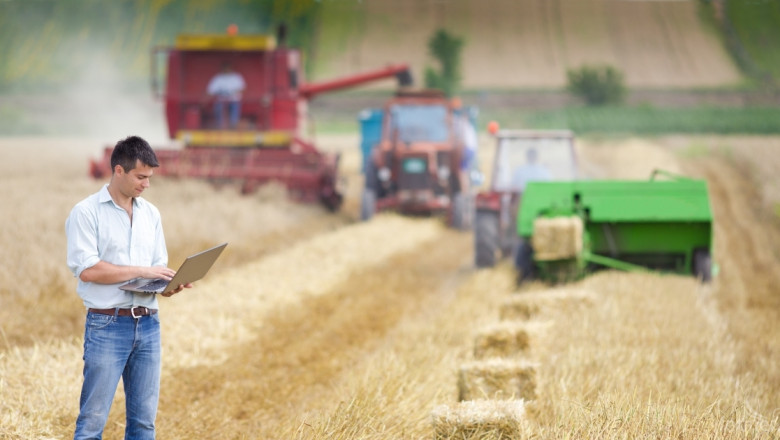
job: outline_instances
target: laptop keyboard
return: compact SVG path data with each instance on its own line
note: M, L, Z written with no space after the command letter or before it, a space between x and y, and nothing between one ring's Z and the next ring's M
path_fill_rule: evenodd
M142 287L144 290L155 290L166 287L168 283L169 282L163 279L159 279L151 282L147 284Z

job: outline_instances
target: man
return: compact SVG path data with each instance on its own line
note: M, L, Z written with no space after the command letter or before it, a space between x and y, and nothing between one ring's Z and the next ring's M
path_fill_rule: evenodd
M538 163L537 152L534 148L529 148L526 152L526 163L515 170L512 179L512 185L518 190L523 192L527 183L533 181L547 181L552 180L552 176L549 170L543 165Z
M241 98L246 85L244 79L239 73L234 71L229 63L224 63L220 72L211 79L207 87L207 93L215 99L214 106L214 112L216 121L220 128L225 128L224 112L226 106L229 113L229 124L230 128L235 128L238 124L240 117Z
M167 254L159 210L140 196L149 186L154 167L159 165L155 153L143 138L132 136L117 142L111 157L112 175L110 181L98 192L78 203L72 210L65 224L67 239L67 265L79 280L77 291L87 309L85 326L83 383L80 399L80 411L76 424L74 439L101 438L120 376L122 377L126 398L126 439L154 439L160 379L160 328L157 295L138 294L118 289L121 284L137 277L171 279L176 272L167 267ZM187 283L161 295L168 297L192 285Z

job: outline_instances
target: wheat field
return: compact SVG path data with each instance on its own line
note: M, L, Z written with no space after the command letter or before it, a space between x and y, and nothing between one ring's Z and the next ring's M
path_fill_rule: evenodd
M415 78L424 78L424 68L436 64L427 49L427 42L436 30L442 28L463 39L462 62L463 86L468 89L523 88L560 88L566 84L566 70L584 65L609 64L624 73L627 86L644 88L711 87L734 85L740 81L740 73L715 33L701 22L695 1L557 0L493 0L489 3L455 0L444 2L409 0L399 0L391 3L376 1L327 3L325 11L334 17L332 23L326 22L321 31L324 45L316 48L313 57L316 66L315 79L338 77L395 63L406 62L415 67ZM388 46L387 41L397 42Z
M330 214L321 208L290 203L278 188L270 187L251 197L239 197L235 188L155 178L145 196L160 207L173 267L196 248L222 240L232 243L211 273L193 289L160 302L163 331L163 377L157 428L160 439L429 439L438 436L433 423L441 408L459 408L458 374L462 366L480 362L474 352L483 330L511 326L528 330L528 345L511 354L512 362L534 364L535 399L524 403L524 416L509 438L689 438L770 439L780 437L780 296L776 271L780 250L776 207L780 201L780 138L672 136L652 139L578 140L577 150L582 168L595 177L645 178L656 167L707 178L716 220L715 257L722 270L713 284L704 287L689 277L603 272L564 286L515 285L511 264L478 270L472 266L473 235L447 229L440 220L383 214L366 223L357 222L360 181L357 138L322 136L322 148L342 152L348 195L342 213ZM72 205L102 184L86 177L87 158L100 152L97 141L84 139L0 138L2 177L8 188L1 196L0 291L0 439L56 439L72 437L78 403L84 311L65 263L64 221ZM125 424L121 385L106 428L105 438L120 438ZM501 438L499 431L478 430L455 438ZM535 305L513 315L501 311L526 298ZM482 164L490 163L490 140L483 139Z

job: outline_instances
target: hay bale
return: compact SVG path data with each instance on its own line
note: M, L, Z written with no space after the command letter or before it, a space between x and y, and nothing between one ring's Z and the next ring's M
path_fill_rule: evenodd
M531 240L534 251L534 258L541 261L556 260L574 258L582 252L583 230L583 223L581 218L577 216L559 217L548 218L540 217L534 220L533 233Z
M476 361L465 364L459 369L458 382L459 400L498 399L513 399L534 400L536 396L536 364L525 360L517 361L502 359L490 359L483 361Z
M527 320L539 313L541 307L538 300L527 295L511 297L500 305L499 310L499 315L501 320Z
M491 439L500 440L518 439L527 429L524 422L525 414L525 403L521 400L478 400L460 402L454 406L442 405L435 408L432 412L432 421L434 432L434 439L439 440Z
M525 351L530 347L529 327L524 323L507 321L495 324L485 328L478 333L475 341L474 354L477 359L482 359L492 357L503 357L515 355Z
M592 304L592 299L593 295L588 291L583 289L569 288L557 288L516 295L509 298L500 305L499 314L501 320L527 320L537 315L544 309L552 309L556 310L573 306L588 305Z

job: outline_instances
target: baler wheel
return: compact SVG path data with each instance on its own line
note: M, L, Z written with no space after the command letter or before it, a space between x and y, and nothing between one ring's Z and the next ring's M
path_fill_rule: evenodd
M521 239L517 248L515 256L515 265L518 271L518 283L533 280L536 276L533 255L533 249L530 243L526 239Z
M694 275L704 283L709 283L712 279L712 262L710 252L706 249L695 249L693 256L693 267Z
M496 263L496 256L499 246L499 225L497 213L492 212L478 211L476 215L474 236L475 238L475 263L477 267L493 267Z

